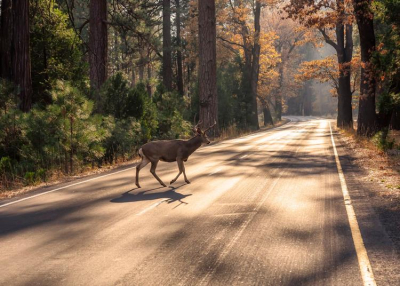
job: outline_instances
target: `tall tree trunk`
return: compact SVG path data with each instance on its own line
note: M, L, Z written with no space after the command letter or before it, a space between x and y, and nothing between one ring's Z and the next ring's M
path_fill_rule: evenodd
M92 91L94 94L95 99L98 99L98 91L107 79L107 52L108 48L107 19L107 0L90 0L90 15L89 38L89 54L90 76L90 83Z
M170 0L163 0L163 65L162 67L163 83L165 87L168 91L172 91L172 69L171 46L171 30L170 7Z
M360 135L372 136L377 130L377 121L375 101L375 97L376 81L374 77L371 62L370 62L372 53L375 49L375 37L373 23L373 15L371 9L372 0L353 0L353 5L359 31L360 38L361 60L362 63L359 104L358 124L357 133Z
M244 93L244 98L246 103L249 107L245 115L245 125L247 128L247 123L252 127L256 128L256 123L255 116L254 99L252 89L252 75L253 71L252 64L253 47L249 40L249 33L248 28L245 22L242 22L241 32L243 41L244 63L242 78L242 89Z
M151 78L152 74L151 69L150 58L149 61L147 64L147 86L146 84L147 92L150 99L152 96Z
M282 117L282 99L283 101L282 94L282 90L284 78L284 64L282 61L279 65L278 72L279 70L279 76L278 87L275 92L276 93L275 98L275 112L277 122L282 120L281 115Z
M11 44L13 31L12 26L13 28L12 21L12 0L2 0L1 7L1 16L0 39L0 78L4 78L10 80L11 80L12 71L11 54Z
M136 84L136 77L135 68L136 68L134 63L131 62L131 87L134 87Z
M183 78L182 57L181 37L180 33L181 23L180 15L181 17L180 4L180 0L175 0L176 4L176 20L177 40L177 85L178 91L180 95L183 95L184 91L183 90Z
M11 55L12 63L12 78L15 84L19 86L20 108L22 111L26 112L30 110L32 105L32 90L31 67L30 51L29 16L29 0L13 0L13 19L19 19L13 22L13 35Z
M138 67L139 71L139 80L141 83L144 79L144 75L145 63L141 61L141 62Z
M398 105L394 108L393 112L390 125L391 125L391 128L395 130L400 130L400 105Z
M252 118L251 124L255 129L259 129L258 115L257 100L257 94L259 74L260 45L259 41L260 39L260 24L261 4L260 0L257 0L255 9L254 14L254 40L252 52L251 88L252 98L252 115L251 120Z
M264 122L264 126L271 125L269 124L274 125L271 113L269 108L267 104L266 103L263 107Z
M312 94L311 83L310 81L307 81L304 86L303 97L302 103L301 106L301 110L300 114L301 114L304 116L310 116L312 113L312 102L311 98Z
M203 0L198 2L198 8L199 14L198 18L199 30L199 82L200 118L203 127L207 127L211 125L218 119L217 108L217 95L216 72L216 27L215 4L215 0Z
M351 79L350 81L351 74L351 70L350 63L352 59L353 48L352 31L352 25L348 24L338 23L336 26L336 32L337 44L336 48L338 61L339 65L338 94L338 109L337 126L340 128L353 128L352 109L352 102Z

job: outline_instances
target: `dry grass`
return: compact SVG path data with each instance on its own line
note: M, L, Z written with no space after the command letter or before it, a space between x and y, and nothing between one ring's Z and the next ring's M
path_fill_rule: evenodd
M351 148L355 155L357 164L367 172L369 180L376 182L387 191L391 191L392 195L400 196L400 154L398 154L397 150L389 150L385 152L377 148L372 141L373 140L364 137L358 136L355 131L341 131L343 140L349 148ZM391 139L397 138L396 144L400 143L400 138L397 132L390 132L389 137Z

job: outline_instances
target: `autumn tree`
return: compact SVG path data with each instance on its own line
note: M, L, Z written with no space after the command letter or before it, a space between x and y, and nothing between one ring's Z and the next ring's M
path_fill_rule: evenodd
M286 5L284 9L289 17L298 21L305 26L317 29L321 34L325 42L336 50L338 68L339 72L338 77L338 109L337 126L341 128L353 128L352 109L352 96L350 79L351 75L351 69L350 65L353 54L353 26L352 24L353 20L351 3L347 0L340 0L318 1L311 2L307 0L291 0L290 4Z
M301 60L301 56L299 53L299 47L307 42L307 38L309 31L303 28L299 30L297 23L290 19L283 18L281 13L278 13L277 8L273 7L266 11L262 25L266 32L273 33L276 35L274 45L278 58L274 67L274 72L270 74L275 76L265 83L270 87L270 91L263 96L266 96L270 105L274 109L276 120L281 120L283 110L285 101L290 97L296 96L301 84L297 83L293 80L298 65Z
M242 84L243 90L247 97L248 112L246 120L251 128L258 129L259 127L258 118L257 97L260 66L260 54L261 48L260 44L261 28L260 22L262 9L267 3L267 1L252 1L241 0L237 1L231 1L227 4L223 2L220 4L225 10L221 10L219 23L220 29L218 39L230 45L234 49L240 46L241 50L240 53L243 58L243 75ZM225 23L229 20L229 24Z
M203 0L198 2L198 9L199 49L199 100L200 110L199 117L203 127L207 127L210 126L216 122L218 117L217 111L218 105L217 97L216 56L216 25L215 0Z
M319 60L315 60L307 61L302 62L298 68L299 74L296 75L296 80L303 82L304 81L309 81L314 79L321 83L328 83L331 87L330 92L332 96L337 97L340 92L340 88L341 86L339 81L340 77L340 69L337 64L337 61L333 55ZM351 85L351 94L354 94L358 90L358 86L360 82L360 59L359 54L356 54L350 63L351 79L350 77Z

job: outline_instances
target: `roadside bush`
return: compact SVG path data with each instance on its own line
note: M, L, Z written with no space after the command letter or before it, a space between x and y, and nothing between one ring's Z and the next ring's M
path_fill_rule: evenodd
M373 136L372 141L377 147L379 149L383 151L389 150L394 148L395 144L395 140L394 139L390 140L388 138L388 132L389 130L387 128L378 132Z
M50 92L52 102L46 105L40 104L35 105L27 114L18 110L18 99L15 95L15 87L5 82L0 82L0 163L1 187L9 187L15 182L32 185L45 181L56 172L61 172L65 174L73 174L91 166L100 165L105 162L111 163L132 158L142 144L154 139L169 138L189 137L191 133L191 124L183 119L183 113L187 105L177 93L169 92L159 92L154 100L149 97L143 84L139 84L133 88L128 87L127 82L122 76L118 74L110 80L102 91L102 99L105 99L103 113L93 113L94 105L79 89L69 82L57 81ZM122 95L123 102L117 102L118 96Z
M170 92L166 91L162 85L159 85L153 97L153 101L157 107L158 123L158 128L157 137L161 139L169 139L178 138L182 136L187 136L190 132L190 123L183 119L183 112L187 107L184 100L182 98L177 92Z
M146 97L144 100L144 105L143 114L141 120L140 119L142 138L142 143L147 142L157 136L158 126L158 120L157 109L155 104L150 98Z
M111 131L111 135L104 141L105 151L105 160L111 164L119 159L125 160L131 158L136 151L141 141L141 128L140 123L133 118L122 119L120 120L109 117L105 123L107 127L106 128Z

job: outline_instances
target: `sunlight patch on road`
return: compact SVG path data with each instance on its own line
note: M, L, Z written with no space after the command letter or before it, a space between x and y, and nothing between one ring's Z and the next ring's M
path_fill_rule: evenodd
M160 201L155 203L144 209L140 212L135 215L140 216L155 208L161 204L162 203L168 200L169 199L164 199Z
M223 168L218 168L218 169L208 175L209 176L213 175L221 171L222 169Z

